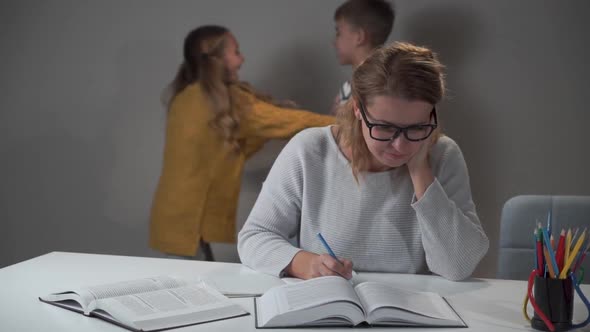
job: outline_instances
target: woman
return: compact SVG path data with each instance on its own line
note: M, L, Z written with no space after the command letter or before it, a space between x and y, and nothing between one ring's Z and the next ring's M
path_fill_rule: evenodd
M274 138L288 138L304 128L316 126L324 126L334 122L334 118L309 112L280 108L257 94L247 85L238 81L238 72L244 60L234 36L225 28L217 26L202 26L190 32L184 41L184 60L170 88L171 95L168 107L166 139L162 172L151 210L150 244L153 248L169 254L184 256L195 256L201 242L235 242L235 220L241 177L245 161L257 151L268 140Z
M411 273L433 272L453 281L469 277L487 251L489 243L480 223L472 200L467 169L460 149L452 139L438 134L436 106L442 99L444 92L443 67L430 50L405 43L396 43L377 50L353 72L352 99L339 112L337 126L309 129L295 136L283 150L273 166L251 213L239 235L238 250L243 263L257 270L278 276L287 275L305 279L327 275L339 275L351 279L353 264L356 271ZM338 257L347 257L336 259L327 254L317 233L322 234ZM291 245L287 239L298 236L298 246Z

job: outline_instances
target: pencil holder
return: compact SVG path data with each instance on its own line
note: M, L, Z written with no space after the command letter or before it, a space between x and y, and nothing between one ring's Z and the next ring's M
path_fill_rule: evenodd
M566 331L572 328L573 310L574 290L573 281L569 278L562 279L544 278L536 276L534 282L534 287L533 294L538 307L554 325L555 331ZM531 320L531 326L535 329L545 331L550 331L550 330L535 309L535 313Z

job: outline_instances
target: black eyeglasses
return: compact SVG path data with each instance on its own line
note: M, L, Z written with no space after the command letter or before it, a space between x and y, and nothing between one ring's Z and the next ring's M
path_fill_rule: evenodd
M413 125L405 127L400 127L393 125L378 124L370 123L367 118L367 112L362 102L359 101L360 111L364 121L369 130L371 138L378 141L392 141L399 137L403 133L404 137L409 141L416 142L427 139L437 127L438 123L437 122L436 108L434 106L430 114L430 118L434 118L434 124Z

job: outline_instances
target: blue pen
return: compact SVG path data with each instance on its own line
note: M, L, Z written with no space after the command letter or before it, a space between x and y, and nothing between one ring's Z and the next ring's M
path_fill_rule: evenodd
M328 252L330 256L337 260L338 262L342 263L337 257L324 238L321 233L318 232L317 235L319 239L325 248ZM352 272L353 276L356 276L356 272L353 270Z
M329 254L331 256L335 259L339 261L337 257L328 244L324 238L321 233L317 233L317 235L319 239L322 243L324 247L325 247Z

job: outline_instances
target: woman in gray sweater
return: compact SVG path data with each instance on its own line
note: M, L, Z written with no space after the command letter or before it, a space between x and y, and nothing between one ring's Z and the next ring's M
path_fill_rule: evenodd
M435 273L453 281L468 278L487 251L489 243L477 215L471 193L467 168L461 150L453 140L441 134L437 128L436 105L442 100L444 93L443 67L430 50L405 43L395 43L377 50L353 72L352 99L339 112L337 126L308 129L295 136L278 156L265 182L255 205L238 237L238 250L242 262L251 268L277 276L288 275L305 279L328 275L339 275L351 279L353 266L358 271L409 273ZM334 260L326 251L318 237L318 233L322 234L338 257Z

